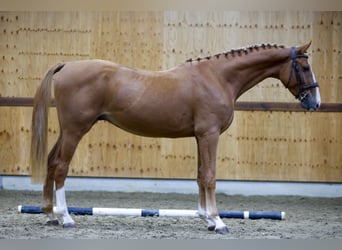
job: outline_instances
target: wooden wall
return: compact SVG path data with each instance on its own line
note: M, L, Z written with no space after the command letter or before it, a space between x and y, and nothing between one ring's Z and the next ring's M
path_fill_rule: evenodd
M266 42L287 45L299 45L312 40L309 56L319 84L323 103L342 103L342 12L278 11L135 11L108 11L50 12L0 12L0 98L11 97L32 97L43 75L49 67L57 62L91 58L102 58L142 69L159 70L169 68L190 58L215 54L233 48ZM285 111L236 111L233 125L221 136L217 161L219 179L245 180L342 182L342 112L297 112ZM138 177L167 178L195 178L197 170L196 148L194 139L156 139L134 136L100 121L82 140L71 164L70 175L77 176ZM2 105L0 109L0 174L11 175L29 175L29 158L31 107L10 106ZM243 95L239 101L252 102L296 102L279 81L268 79ZM58 134L58 125L55 109L51 108L49 124L49 142L51 148Z

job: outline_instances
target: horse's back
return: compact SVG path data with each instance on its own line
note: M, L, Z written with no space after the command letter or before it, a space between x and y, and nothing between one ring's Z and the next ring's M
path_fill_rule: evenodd
M100 73L106 68L114 70L119 66L117 64L110 61L103 60L97 59L93 59L91 60L83 60L66 62L62 70L58 71L60 72L55 75L55 84L65 84L68 82L72 81L75 83L86 80L92 79Z

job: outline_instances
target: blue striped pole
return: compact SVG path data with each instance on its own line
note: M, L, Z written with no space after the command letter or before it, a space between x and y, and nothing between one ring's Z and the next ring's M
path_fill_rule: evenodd
M95 208L68 207L69 214L80 215L100 215L123 216L131 216L154 217L152 216L161 217L198 217L198 210L189 210L167 209L146 209L124 208ZM285 212L275 212L253 211L219 211L219 216L222 218L250 219L266 219L281 220L285 219ZM21 213L39 214L43 212L40 207L36 206L24 206L20 205L17 210ZM55 206L54 208L55 212L56 210Z

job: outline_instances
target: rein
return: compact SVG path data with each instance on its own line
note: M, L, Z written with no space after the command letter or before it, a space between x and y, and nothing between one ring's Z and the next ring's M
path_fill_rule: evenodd
M296 79L299 89L298 95L295 97L301 101L302 100L307 96L308 92L309 89L318 87L319 86L317 82L312 83L305 85L304 84L300 76L299 68L296 59L299 58L308 58L308 56L306 55L300 54L302 55L297 55L296 52L295 47L292 47L291 49L292 69L291 69L288 81L285 87L288 88L292 78L293 72L294 70L296 78Z

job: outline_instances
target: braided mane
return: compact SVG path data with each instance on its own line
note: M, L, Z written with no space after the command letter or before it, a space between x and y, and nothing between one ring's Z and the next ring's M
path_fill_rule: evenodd
M282 45L272 44L274 45L268 44L262 44L260 45L256 45L245 47L246 48L232 49L232 50L216 54L211 56L203 57L199 57L195 59L189 58L191 59L186 60L186 62L190 62L197 61L199 62L203 60L209 60L213 58L215 58L219 59L220 56L225 56L226 58L230 55L234 56L237 55L239 56L246 55L249 53L256 51L258 51L261 49L272 49L272 48L276 49L280 48L284 48L286 47Z

